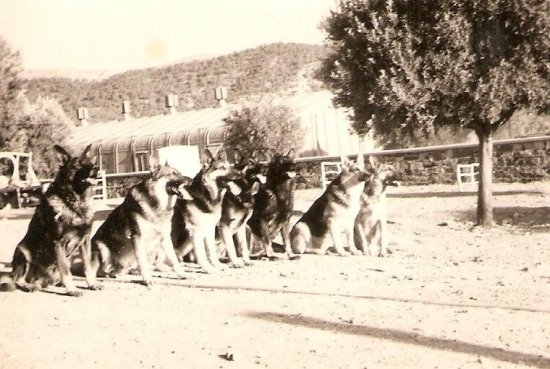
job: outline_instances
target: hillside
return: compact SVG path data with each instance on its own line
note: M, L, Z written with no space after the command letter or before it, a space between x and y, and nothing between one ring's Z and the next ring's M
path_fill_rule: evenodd
M180 103L179 110L197 109L216 105L212 90L218 86L225 86L228 90L228 102L238 101L246 96L263 93L288 91L297 88L300 74L309 73L305 78L310 80L311 65L319 61L324 55L324 47L315 45L277 43L246 50L210 59L181 63L165 67L130 71L114 75L100 81L86 80L75 80L67 78L31 78L24 81L30 100L40 96L49 96L58 100L71 118L75 117L75 110L82 106L89 108L91 122L120 119L121 102L128 99L131 103L132 116L137 117L161 114L164 110L164 96L169 93L178 94Z

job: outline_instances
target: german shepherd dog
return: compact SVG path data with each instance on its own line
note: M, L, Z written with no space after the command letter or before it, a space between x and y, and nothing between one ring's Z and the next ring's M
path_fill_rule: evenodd
M380 164L372 160L371 164L374 168L374 174L372 179L367 183L361 196L360 209L355 221L354 236L356 245L362 250L365 255L372 255L371 245L377 240L379 250L377 256L382 257L386 256L391 252L388 248L387 215L386 204L386 190L387 186L398 186L396 181L397 175L392 165Z
M216 250L215 231L222 214L222 205L227 189L229 188L236 194L240 193L233 180L237 178L227 159L223 148L215 159L207 148L205 152L205 162L202 169L193 179L191 184L186 187L191 199L177 199L172 224L171 238L178 258L184 258L192 249L196 260L204 272L211 273L216 272L222 265Z
M151 272L151 263L163 270L166 262L170 265L179 278L185 278L185 274L178 261L170 239L171 224L176 198L188 196L185 191L184 186L191 182L190 178L183 176L174 168L165 165L152 167L152 176L144 180L132 187L122 203L110 213L105 222L101 225L92 239L92 269L101 276L109 276L114 278L138 267L143 279L143 284L149 287L153 284Z
M240 194L234 195L231 191L227 192L223 200L221 217L217 229L224 248L230 261L231 267L240 267L251 264L249 247L247 239L247 223L252 215L254 203L254 199L260 187L260 183L265 183L266 166L252 158L243 158L239 151L235 149L233 168L238 171L241 175L234 181L241 190ZM238 253L242 258L242 260L238 258Z
M88 145L80 156L72 157L65 149L58 145L53 145L61 164L53 182L43 196L41 202L37 207L28 227L27 233L17 246L13 255L11 281L0 285L0 290L12 290L17 287L25 291L32 292L62 282L69 296L79 296L83 293L77 290L70 271L71 261L79 251L83 261L87 285L90 290L100 289L90 265L91 252L90 237L94 212L90 201L98 170L97 166L88 156L91 145Z
M295 152L292 148L286 155L276 154L269 162L266 174L266 183L260 187L260 189L255 196L254 211L248 222L252 235L261 241L267 256L271 260L277 260L278 258L273 251L272 240L276 233L280 230L287 256L292 260L299 259L300 256L293 254L290 243L290 219L293 214L295 182Z
M297 253L303 253L307 251L314 251L321 255L325 254L328 248L333 244L339 256L347 256L351 253L355 255L361 253L356 249L353 237L354 220L359 211L361 195L365 186L365 182L370 178L371 174L365 170L363 155L359 155L356 162L351 161L346 157L341 157L342 171L328 186L326 190L311 206L293 227L291 234L291 242L293 251ZM349 249L348 253L341 240L342 232L345 232Z

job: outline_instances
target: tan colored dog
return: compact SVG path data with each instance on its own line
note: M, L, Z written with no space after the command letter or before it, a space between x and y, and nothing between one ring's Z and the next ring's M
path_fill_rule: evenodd
M360 253L355 246L353 235L354 221L360 209L360 198L365 186L365 181L369 179L370 173L365 170L363 155L359 155L356 163L342 156L342 171L329 185L326 190L312 205L291 230L291 243L293 251L299 254L309 251L314 251L319 254L325 254L329 246L334 246L340 256L348 256L350 252L355 255ZM341 239L343 231L346 235L349 251L347 252Z
M153 284L151 269L152 264L163 270L165 269L165 262L169 264L178 277L185 278L185 274L178 261L170 239L171 222L177 198L189 197L183 186L190 183L191 179L183 176L175 169L168 166L161 166L154 169L151 178L146 179L131 188L123 203L113 210L98 230L92 239L92 265L96 273L101 266L100 274L115 277L138 267L143 280L143 284L149 287Z
M235 195L240 194L240 189L233 181L238 177L238 173L232 169L226 157L225 152L222 148L215 159L209 150L205 150L205 161L201 170L186 188L190 198L186 199L178 199L175 206L172 222L171 238L178 258L183 258L193 250L197 262L205 273L214 273L222 267L217 251L215 239L215 231L222 215L222 204L228 188Z
M373 255L372 245L378 244L378 256L383 257L391 253L388 247L387 214L386 195L386 190L387 186L397 186L396 177L396 173L391 165L379 164L371 160L371 164L375 169L372 179L367 183L361 196L361 204L360 209L355 221L354 236L357 247L361 249L365 255Z

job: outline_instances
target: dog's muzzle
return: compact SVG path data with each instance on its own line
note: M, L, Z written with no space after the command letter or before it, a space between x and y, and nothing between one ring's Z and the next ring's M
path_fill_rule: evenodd
M171 189L176 196L181 199L191 201L193 198L185 187L185 184L180 184L179 186L175 186L171 187Z
M233 195L238 196L242 191L241 187L232 181L229 181L227 184L229 190Z
M287 175L290 179L292 179L296 176L296 172L294 171L289 171L288 170Z

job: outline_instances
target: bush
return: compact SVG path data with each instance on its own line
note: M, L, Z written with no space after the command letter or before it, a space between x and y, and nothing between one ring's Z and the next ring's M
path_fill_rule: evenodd
M224 121L228 125L228 129L225 141L229 147L238 147L243 155L248 157L252 156L254 152L273 151L271 152L283 153L292 148L298 149L302 146L304 131L300 125L299 120L292 108L285 105L275 103L272 101L265 102L260 101L259 103L248 104L237 110L233 110Z

